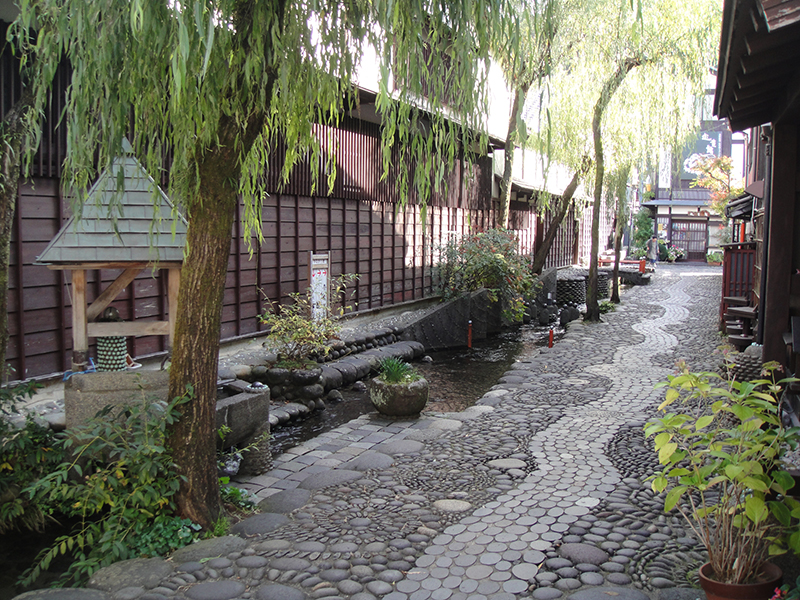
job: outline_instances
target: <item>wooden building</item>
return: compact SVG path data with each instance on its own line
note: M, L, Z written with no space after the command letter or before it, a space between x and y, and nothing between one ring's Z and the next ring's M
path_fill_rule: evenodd
M299 164L287 185L280 185L281 152L277 150L266 167L269 194L262 209L263 244L243 238L243 205L239 205L233 231L223 309L221 339L227 341L263 332L257 317L264 309L264 298L281 301L307 288L309 252L331 252L331 274L357 273L361 276L351 298L359 312L419 299L435 294L435 269L439 248L452 236L495 227L498 207L492 196L492 148L470 168L462 159L449 171L447 189L433 195L424 214L417 197L400 206L393 175L381 180L380 125L351 114L335 129L316 124L317 133L335 156L337 172L332 190L314 188L310 164ZM29 180L20 185L12 240L9 300L9 343L7 359L20 379L56 374L70 367L73 335L72 299L66 271L49 269L33 263L70 216L69 203L62 196L60 177L67 142L62 128L56 126L64 105L70 72L66 66L57 74L50 105L44 117L42 139ZM124 321L163 321L168 318L168 279L165 272L152 273L146 268L124 287L114 303ZM511 204L511 227L518 235L521 252L533 252L537 234L550 216L537 214L532 193ZM13 105L21 91L18 64L6 44L0 57L0 119ZM548 267L573 264L580 215L574 213L562 226L558 241L547 262ZM85 301L91 305L122 270L102 268L87 272ZM164 336L129 337L129 354L139 359L167 351L168 339ZM0 21L0 35L4 36L8 23ZM158 183L166 184L166 174Z
M747 185L762 179L764 183L763 197L754 199L756 277L752 297L758 319L757 341L763 343L763 360L786 361L786 339L791 340L791 317L800 315L800 59L800 0L725 0L715 101L715 113L728 121L733 132L752 129L748 154Z

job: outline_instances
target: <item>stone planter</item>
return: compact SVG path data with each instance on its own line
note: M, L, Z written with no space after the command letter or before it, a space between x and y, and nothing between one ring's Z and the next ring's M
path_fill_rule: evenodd
M379 378L373 378L369 384L369 396L374 407L382 414L389 416L414 416L419 414L425 406L428 400L429 388L427 380L421 378L408 383L387 383Z

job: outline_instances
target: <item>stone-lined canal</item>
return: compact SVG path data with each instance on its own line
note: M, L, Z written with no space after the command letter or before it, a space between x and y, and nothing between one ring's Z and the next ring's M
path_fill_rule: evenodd
M416 361L414 365L430 383L430 398L425 412L456 412L474 404L509 368L520 353L533 347L547 345L550 328L530 325L525 325L520 328L504 332L497 336L475 343L471 349L461 348L426 353L432 358L431 362ZM365 391L341 389L343 400L336 402L328 402L325 410L317 411L304 420L284 425L272 432L272 450L274 457L292 447L374 410ZM554 334L556 340L565 333L563 327L555 327Z

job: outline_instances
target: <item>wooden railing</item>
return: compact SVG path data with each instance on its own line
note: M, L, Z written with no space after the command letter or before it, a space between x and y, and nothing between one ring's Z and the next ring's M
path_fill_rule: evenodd
M719 314L721 329L724 325L724 316L730 305L742 305L742 298L747 305L751 305L755 296L753 292L755 283L755 242L742 242L722 245L724 249L722 295Z

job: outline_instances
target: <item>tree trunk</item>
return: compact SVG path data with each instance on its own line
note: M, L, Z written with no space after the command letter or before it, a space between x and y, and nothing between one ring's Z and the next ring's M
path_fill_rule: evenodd
M573 177L562 194L560 202L541 244L535 254L531 269L535 274L540 274L542 270L559 228L569 209L580 178L584 176L590 167L591 163L587 158L580 169L574 173Z
M189 401L180 406L181 417L169 432L168 443L180 474L185 478L176 497L179 515L209 529L220 514L219 484L216 461L216 388L222 305L235 210L238 199L238 184L240 173L240 159L251 147L259 124L251 124L243 142L235 142L237 126L229 121L220 126L220 144L205 151L196 164L199 181L197 197L188 200L187 251L182 269L176 317L176 328L170 371L169 398L185 395L188 385L194 389Z
M604 83L602 90L594 109L592 128L595 156L595 181L593 199L593 208L591 238L591 247L588 284L587 289L587 311L585 317L585 321L600 321L600 314L598 300L597 274L599 249L599 224L604 172L604 160L602 140L602 120L603 114L613 95L620 86L629 71L641 63L635 59L629 59L619 66L614 75Z
M515 92L509 119L504 154L504 168L503 175L500 185L500 221L498 225L502 228L508 228L510 213L510 198L511 194L514 156L517 142L519 138L517 125L530 85L521 85Z
M8 324L8 298L10 242L18 194L21 169L21 158L27 135L25 114L33 105L33 96L26 87L18 100L5 116L0 126L0 190L0 384L10 378L6 372L6 354L9 337ZM25 379L25 373L18 373L19 379Z
M618 197L618 208L615 226L614 247L615 262L614 263L613 273L612 292L610 300L614 303L620 303L619 286L619 279L620 261L622 241L623 231L623 218L624 214L622 199Z

